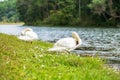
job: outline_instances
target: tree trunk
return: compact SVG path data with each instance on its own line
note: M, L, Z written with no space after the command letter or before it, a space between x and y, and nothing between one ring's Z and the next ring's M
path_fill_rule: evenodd
M108 0L108 2L110 13L110 14L113 18L115 15L113 8L112 9L113 1L112 0Z
M79 0L79 10L78 14L80 15L78 15L80 19L81 17L81 1Z
M110 13L111 17L116 18L120 18L120 15L117 15L115 11L114 11L112 7L113 3L113 1L112 0L108 0L109 10L110 8Z

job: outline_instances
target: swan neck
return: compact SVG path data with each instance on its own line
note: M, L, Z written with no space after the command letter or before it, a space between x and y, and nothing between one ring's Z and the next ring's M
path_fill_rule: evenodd
M76 45L78 45L81 41L81 40L78 34L76 33L75 32L74 37L76 41Z

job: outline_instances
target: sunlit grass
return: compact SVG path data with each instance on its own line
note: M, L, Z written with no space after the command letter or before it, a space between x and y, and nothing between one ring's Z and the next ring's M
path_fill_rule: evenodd
M31 44L32 43L22 41L17 39L16 36L7 35L3 34L0 34L0 80L120 80L120 74L115 72L111 69L104 67L104 62L99 58L85 57L81 57L73 54L69 54L53 52L47 52L47 49L53 46L52 45L52 44L47 42L39 41L35 41Z
M15 22L17 23L13 22L0 22L0 25L17 25L15 24L24 25L26 23L23 22Z

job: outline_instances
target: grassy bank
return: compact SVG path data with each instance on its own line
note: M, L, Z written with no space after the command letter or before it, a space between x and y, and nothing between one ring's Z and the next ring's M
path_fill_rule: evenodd
M0 79L3 80L120 80L120 74L115 72L111 69L104 67L104 63L101 59L97 58L87 57L82 57L75 55L71 54L67 54L47 52L47 49L53 46L52 45L52 44L47 42L39 41L35 41L31 44L32 43L27 43L23 41L17 39L16 36L13 36L4 34L0 34Z

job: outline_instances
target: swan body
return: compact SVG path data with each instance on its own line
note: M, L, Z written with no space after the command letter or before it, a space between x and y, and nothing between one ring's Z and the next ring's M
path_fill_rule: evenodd
M74 33L73 31L72 36L73 37L63 38L59 40L54 44L53 48L51 48L47 51L66 51L64 50L70 51L75 49L79 46L81 45L82 41L79 36L75 31Z
M32 41L38 39L38 37L36 33L34 32L33 31L31 28L27 28L23 30L22 29L21 34L18 38L18 39L26 41Z
M30 28L26 28L22 30L21 33L22 36L25 36L27 31L34 31Z

